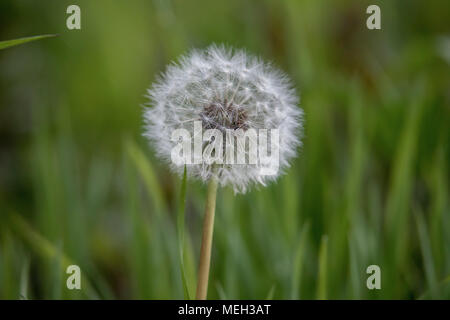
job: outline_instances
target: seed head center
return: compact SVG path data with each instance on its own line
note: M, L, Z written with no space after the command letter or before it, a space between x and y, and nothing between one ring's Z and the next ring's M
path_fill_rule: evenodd
M204 129L217 129L221 131L225 132L226 129L236 130L240 129L247 130L248 128L247 120L248 120L247 114L245 110L237 105L229 102L225 99L222 101L214 102L204 106L203 110L200 114L201 120L203 124Z

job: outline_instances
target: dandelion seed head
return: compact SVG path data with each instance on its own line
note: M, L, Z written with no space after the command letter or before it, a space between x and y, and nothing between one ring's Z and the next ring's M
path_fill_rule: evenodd
M203 130L216 129L225 134L228 130L240 130L244 132L250 129L278 129L279 135L277 148L279 152L277 175L263 175L258 164L187 164L187 175L207 182L214 174L221 186L232 186L235 192L245 192L253 184L265 185L282 174L289 165L289 161L294 157L301 143L303 110L298 107L299 99L287 76L270 65L242 50L236 50L222 46L213 45L204 50L193 50L180 58L177 63L172 63L148 91L149 102L144 112L145 126L144 134L152 143L159 157L168 161L174 171L181 174L185 165L176 165L171 160L171 151L178 142L172 140L172 131L182 128L194 133L193 126L194 121L201 121ZM246 152L253 152L244 146ZM224 141L224 149L228 142Z

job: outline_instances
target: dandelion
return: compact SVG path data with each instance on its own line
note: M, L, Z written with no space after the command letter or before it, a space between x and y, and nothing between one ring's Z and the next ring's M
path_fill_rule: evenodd
M145 110L144 115L146 125L144 135L152 142L159 157L169 162L174 171L181 174L186 166L188 177L196 178L208 183L208 191L204 222L197 291L197 299L206 299L210 260L216 194L217 186L231 186L236 193L244 193L253 185L264 185L277 179L286 169L301 143L300 138L302 131L302 111L298 106L298 98L287 76L270 65L243 51L213 45L204 50L194 50L181 58L178 63L172 63L148 91L149 105ZM192 133L191 140L181 139L182 145L193 144L194 154L193 159L189 149L184 163L173 162L174 151L180 144L180 139L174 139L175 130ZM240 156L234 157L233 151L242 153L247 161L238 161ZM214 133L205 138L200 136L204 130L212 130ZM209 155L214 161L197 160L202 156ZM277 132L268 138L262 134L268 131ZM277 168L268 173L266 168ZM209 142L215 143L212 148Z

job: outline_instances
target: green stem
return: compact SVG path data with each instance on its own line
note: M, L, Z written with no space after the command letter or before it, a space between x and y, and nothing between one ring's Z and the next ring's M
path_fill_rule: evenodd
M212 242L213 236L214 222L217 188L218 184L216 178L212 177L208 184L207 196L203 226L202 242L201 246L199 267L196 297L197 300L206 300L207 296L208 283L210 266Z

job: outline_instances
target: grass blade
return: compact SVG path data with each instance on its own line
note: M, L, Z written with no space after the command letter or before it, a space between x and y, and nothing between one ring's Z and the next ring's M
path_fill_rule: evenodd
M300 298L299 292L301 283L301 276L303 268L306 245L307 235L308 235L309 223L306 223L303 228L301 233L295 254L294 258L292 274L293 274L291 294L291 299L296 300Z
M23 264L21 272L20 285L20 300L28 300L28 296L29 278L29 260L30 259L26 258Z
M275 292L276 285L274 284L273 284L266 297L265 300L273 300L273 299Z
M153 200L157 215L161 216L163 212L167 212L167 208L164 200L163 193L161 189L159 181L154 169L151 164L147 159L143 152L135 142L131 140L126 140L126 148L131 160L142 177L150 196Z
M43 35L27 37L17 39L2 41L0 41L0 50L5 49L11 47L29 42L38 40L57 36L56 34L46 34L48 35Z
M417 212L415 215L418 233L420 241L419 241L422 254L423 261L425 272L426 280L427 280L430 293L432 299L436 299L439 295L437 285L437 279L435 270L434 261L431 250L431 246L426 224L421 212Z
M319 253L319 269L318 282L317 295L317 299L322 300L328 299L327 298L327 258L328 238L325 234L322 238Z
M216 289L220 300L227 300L227 296L224 289L222 285L218 282L216 285Z
M184 293L184 298L190 300L190 296L186 278L186 274L184 264L184 227L185 215L186 193L186 182L187 178L186 167L185 165L183 176L180 193L177 214L177 226L178 240L180 260L180 269L183 287Z

